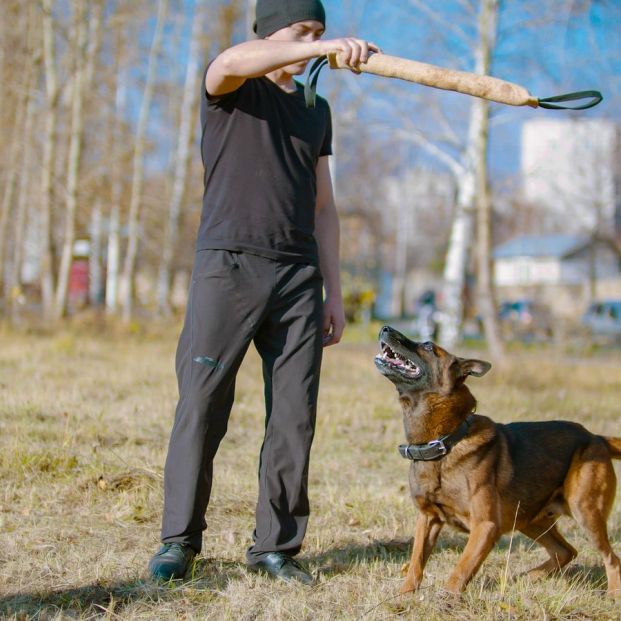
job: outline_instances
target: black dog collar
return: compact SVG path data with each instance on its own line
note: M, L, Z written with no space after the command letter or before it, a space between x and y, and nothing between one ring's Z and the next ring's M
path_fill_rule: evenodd
M414 461L429 461L442 458L450 452L451 448L467 435L472 421L472 415L469 415L454 432L424 444L403 444L399 446L399 451L402 457Z

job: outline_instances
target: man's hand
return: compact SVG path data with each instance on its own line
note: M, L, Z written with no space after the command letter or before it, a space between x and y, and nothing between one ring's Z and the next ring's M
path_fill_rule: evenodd
M323 346L325 347L336 344L340 341L345 327L345 318L343 304L340 299L333 301L326 299L323 308Z
M381 53L380 48L373 43L364 40L350 37L321 41L322 55L335 52L338 54L340 60L351 69L356 71L360 63L366 63L368 59L370 52Z

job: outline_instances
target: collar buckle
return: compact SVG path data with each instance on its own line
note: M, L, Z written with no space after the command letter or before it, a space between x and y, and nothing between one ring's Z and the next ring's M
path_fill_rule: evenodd
M448 449L444 443L442 439L438 439L429 442L427 446L431 449L434 449L438 451L438 457L444 456L448 453Z

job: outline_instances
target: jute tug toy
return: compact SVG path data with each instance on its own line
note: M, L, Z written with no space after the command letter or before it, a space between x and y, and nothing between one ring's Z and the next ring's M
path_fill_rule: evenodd
M380 53L372 53L366 63L361 63L358 68L360 72L399 79L445 90L449 90L500 103L516 106L528 106L534 108L583 110L593 107L600 103L604 96L598 91L592 90L576 92L552 97L542 98L533 97L525 87L498 78L450 69ZM331 53L316 60L312 66L305 87L306 102L308 107L314 107L315 103L317 79L322 68L327 64L333 69L352 69L341 61L337 53ZM563 102L585 100L590 100L585 103L575 106L558 105Z

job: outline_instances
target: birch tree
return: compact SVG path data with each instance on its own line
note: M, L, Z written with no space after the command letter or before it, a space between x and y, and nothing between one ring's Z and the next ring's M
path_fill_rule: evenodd
M101 264L102 230L103 221L102 212L102 196L104 189L102 181L105 176L101 175L99 181L95 186L95 197L93 201L89 227L90 239L89 268L89 300L92 305L98 305L100 293L103 289ZM87 59L85 70L85 82L84 87L86 93L96 93L94 86L95 73L102 42L103 11L104 5L103 0L93 0L91 15L89 21Z
M22 265L26 219L31 196L33 129L35 121L36 81L41 58L39 46L34 42L39 39L38 22L33 19L32 6L28 12L29 22L27 50L32 62L27 73L26 86L26 110L22 138L24 145L20 165L20 174L19 189L15 213L12 219L13 228L12 235L12 255L11 268L8 283L9 296L11 303L11 319L14 324L19 323L22 292L21 271Z
M111 189L107 249L106 282L105 300L106 314L111 315L116 313L118 300L120 261L120 219L122 191L122 162L123 158L122 123L126 111L127 79L127 72L122 63L124 48L124 39L120 26L115 37L115 66L113 78L114 107L110 115L112 139L109 144L110 148L109 156L111 163Z
M19 166L20 154L23 147L23 135L28 101L31 94L30 85L33 68L33 58L24 52L23 58L18 57L22 61L15 72L15 82L17 86L14 90L14 105L13 124L7 151L6 167L4 173L2 199L0 206L0 283L4 283L5 294L9 284L5 281L5 270L7 254L7 237L8 227L14 203L19 177ZM22 11L17 29L21 36L26 39L28 34L27 11ZM2 87L6 87L3 82Z
M139 224L141 197L144 177L144 162L145 136L153 95L158 58L161 48L164 25L168 8L168 0L159 0L156 26L149 55L147 74L136 133L133 163L133 172L128 221L128 243L123 270L123 319L126 323L130 321L133 308L133 281L139 241Z
M11 213L18 179L18 161L21 144L20 139L20 134L23 130L26 109L25 105L20 105L17 113L10 144L9 150L8 167L5 176L2 200L0 207L0 283L5 282L5 267L6 245L8 225ZM21 99L25 102L25 97Z
M56 292L53 318L57 320L63 316L66 310L70 271L73 258L73 246L75 238L75 218L78 200L78 188L83 139L84 123L84 86L86 74L87 37L86 12L89 4L82 0L73 0L72 4L74 20L74 66L72 94L70 145L67 166L67 179L63 243Z
M454 347L460 338L464 310L463 299L467 266L475 214L475 202L478 178L486 181L486 175L482 169L486 167L488 139L489 105L487 101L478 98L472 101L469 125L468 140L462 169L458 177L458 195L444 271L444 283L443 287L444 309L441 325L441 339L444 345L450 349ZM475 52L475 62L474 73L488 75L491 68L491 56L494 48L498 6L498 0L480 0L479 38ZM483 244L479 253L479 269L485 271L491 251L490 234L491 220L488 213L488 204L483 201L481 210L483 217L478 230L479 234L483 234ZM495 315L491 295L491 275L483 288L485 295L484 305L486 324L495 322ZM498 350L499 340L492 330L493 347Z
M194 12L189 16L192 23L190 48L185 78L181 108L172 195L170 201L158 277L157 290L158 313L165 315L170 315L170 303L171 267L175 250L177 245L179 222L182 207L186 191L192 138L192 132L196 118L197 100L202 76L200 65L203 48L201 41L203 20L199 19L200 1L197 0Z
M55 25L53 13L54 5L54 0L42 0L43 22L43 49L45 73L45 104L44 113L45 121L43 151L39 229L40 248L41 254L40 268L41 272L40 277L44 320L49 320L52 315L54 286L52 248L51 243L51 222L52 206L54 202L54 185L53 181L56 150L56 141L59 89L56 62Z
M481 120L477 142L477 236L477 287L479 308L483 321L484 332L490 352L497 362L503 361L505 352L499 328L492 273L492 203L488 177L489 111L489 101L480 100L476 103L482 107ZM480 35L480 53L483 58L482 67L487 74L491 68L491 55L496 43L498 10L499 0L482 0L479 31Z

